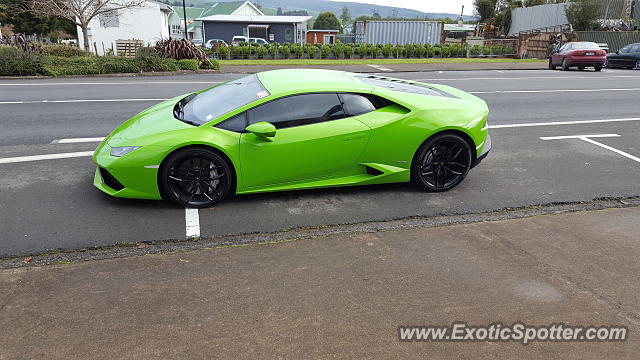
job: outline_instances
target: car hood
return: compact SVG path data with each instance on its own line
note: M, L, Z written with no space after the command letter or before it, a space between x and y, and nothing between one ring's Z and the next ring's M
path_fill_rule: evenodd
M125 122L115 129L103 142L112 147L121 146L138 146L147 145L151 138L155 135L182 129L193 128L194 126L183 122L175 118L173 114L173 108L178 100L182 99L184 95L163 102L152 107L136 115Z

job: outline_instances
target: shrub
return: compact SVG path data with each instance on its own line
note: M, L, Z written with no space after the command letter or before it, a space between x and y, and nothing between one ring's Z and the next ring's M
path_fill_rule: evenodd
M160 57L147 56L138 57L142 71L178 71L179 68L175 59L166 58Z
M82 75L87 75L100 74L101 72L100 68L97 63L96 59L92 57L74 57L70 58L55 56L44 56L43 61L42 74L48 76Z
M368 49L369 51L367 44L359 44L357 48L357 54L362 58L366 58L369 52Z
M221 59L228 59L230 54L229 48L227 46L221 45L218 49L216 53L217 57Z
M83 50L78 48L78 47L59 44L46 44L41 46L41 51L43 55L56 56L65 57L84 56L88 56L89 54Z
M243 45L245 46L240 46L241 51L243 59L244 58L249 58L251 54L251 47L247 45Z
M258 48L257 49L257 55L258 59L263 59L266 53L267 53L267 49L264 47L260 47Z
M276 59L278 57L279 49L279 45L276 43L272 43L272 45L269 50L270 56L271 54L272 59Z
M214 59L209 58L199 64L201 69L206 69L219 70L220 68L219 62L218 61Z
M199 60L193 59L181 59L177 61L177 64L181 71L182 70L192 70L194 71L199 70L200 64Z
M308 54L309 59L311 59L315 58L318 51L318 49L316 46L307 44L307 45L304 46L304 51L307 55Z
M325 59L330 56L331 50L330 46L325 44L325 45L322 46L320 50L320 55L322 59Z
M295 45L293 49L293 51L295 55L297 58L301 58L304 53L304 51L303 47L299 45Z
M347 44L344 49L344 54L345 58L351 59L353 57L354 51L354 46L351 44Z
M402 45L399 44L394 47L393 51L396 57L398 58L402 57L405 53L405 49L403 45Z
M178 60L183 59L196 59L202 62L206 57L203 51L198 48L193 42L183 39L175 39L171 38L169 39L164 39L157 42L154 48L157 53L164 57Z
M288 45L284 45L282 48L282 54L285 59L288 59L290 57L291 51L290 47Z
M473 45L470 50L471 54L477 56L481 54L482 52L482 47L478 45Z
M142 71L142 64L139 58L122 57L112 56L106 56L102 57L95 58L96 65L99 73L134 73Z
M35 75L42 72L42 63L41 59L37 54L23 50L13 46L0 45L0 75L11 76L16 75L20 76L31 75Z

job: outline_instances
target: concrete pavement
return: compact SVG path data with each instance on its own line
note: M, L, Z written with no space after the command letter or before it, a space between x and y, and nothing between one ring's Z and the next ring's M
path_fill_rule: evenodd
M636 358L639 351L640 286L638 282L640 247L640 208L633 208L567 213L509 220L370 233L336 234L285 242L60 265L0 270L0 359L122 359L356 358L379 359L397 358L522 359L558 358L569 359ZM396 333L398 325L447 325L457 320L480 326L499 321L507 324L519 321L536 326L561 322L573 325L622 325L630 328L629 340L621 343L534 343L524 346L517 343L400 343Z

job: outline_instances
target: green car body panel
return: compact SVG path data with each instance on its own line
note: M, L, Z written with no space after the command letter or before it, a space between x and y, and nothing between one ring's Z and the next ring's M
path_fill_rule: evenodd
M411 162L418 148L431 136L442 131L454 131L468 139L476 159L486 154L490 147L487 126L488 107L483 100L465 92L448 86L432 84L427 85L449 96L435 96L397 91L368 84L361 80L362 75L328 70L275 70L256 74L268 95L199 126L189 124L174 118L173 108L184 95L160 103L136 115L115 129L96 149L92 160L99 166L107 170L124 188L117 190L106 185L98 167L93 184L105 193L116 197L154 199L161 199L158 175L164 159L178 149L193 146L213 148L224 154L235 171L235 193L240 194L326 187L405 182L410 181ZM266 138L250 132L235 132L215 127L218 123L266 102L292 95L323 92L372 94L388 100L394 104L361 115L305 125L278 129L274 137ZM111 156L112 147L134 146L139 148L119 157ZM376 175L369 174L367 168L376 169ZM425 85L421 83L401 80L406 83Z

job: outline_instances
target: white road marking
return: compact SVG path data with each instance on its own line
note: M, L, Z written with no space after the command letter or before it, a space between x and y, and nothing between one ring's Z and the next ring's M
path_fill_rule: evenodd
M38 161L42 160L61 159L68 158L83 157L92 156L94 152L92 151L86 151L82 152L61 153L53 154L49 154L37 155L14 157L0 158L0 164L12 163L27 162Z
M571 125L583 124L602 123L619 122L640 121L640 118L619 118L617 119L610 119L588 120L567 121L549 122L527 123L505 124L493 124L489 126L489 129L512 128L527 127L548 126Z
M199 213L197 208L185 208L185 213L186 235L187 238L191 238L200 237Z
M578 135L560 136L544 137L540 137L541 140L551 140L570 139L582 138L595 137L597 138L602 137L618 137L621 135L615 134L594 134L592 135Z
M394 71L392 69L377 65L373 64L367 64L367 66L369 66L381 71L388 72Z
M93 138L74 138L56 139L51 142L51 144L75 143L98 142L102 142L105 138L103 137L97 137Z
M570 139L579 139L611 151L635 161L640 163L640 158L620 150L604 144L594 140L591 138L614 137L618 137L621 135L615 134L598 134L594 135L578 135L566 136L544 137L539 138L545 140Z
M133 85L142 84L213 84L224 83L220 81L147 81L133 82L127 81L129 82L67 82L45 83L0 83L0 86L55 86L78 85L112 85L135 84Z
M593 80L595 77L587 76L531 76L527 77L481 77L459 78L432 78L418 79L414 81L453 81L476 80L515 80L538 79L589 79ZM596 79L621 78L640 78L640 76L632 75L616 75L612 76L599 77Z
M542 90L503 90L481 91L471 91L468 93L475 94L496 94L519 93L549 93L572 92L594 92L617 91L639 91L640 88L608 88L604 89L564 89Z
M16 101L0 102L0 104L27 104L50 103L75 103L98 102L142 102L146 101L150 102L161 101L165 101L169 99L74 99L72 100L36 100Z

